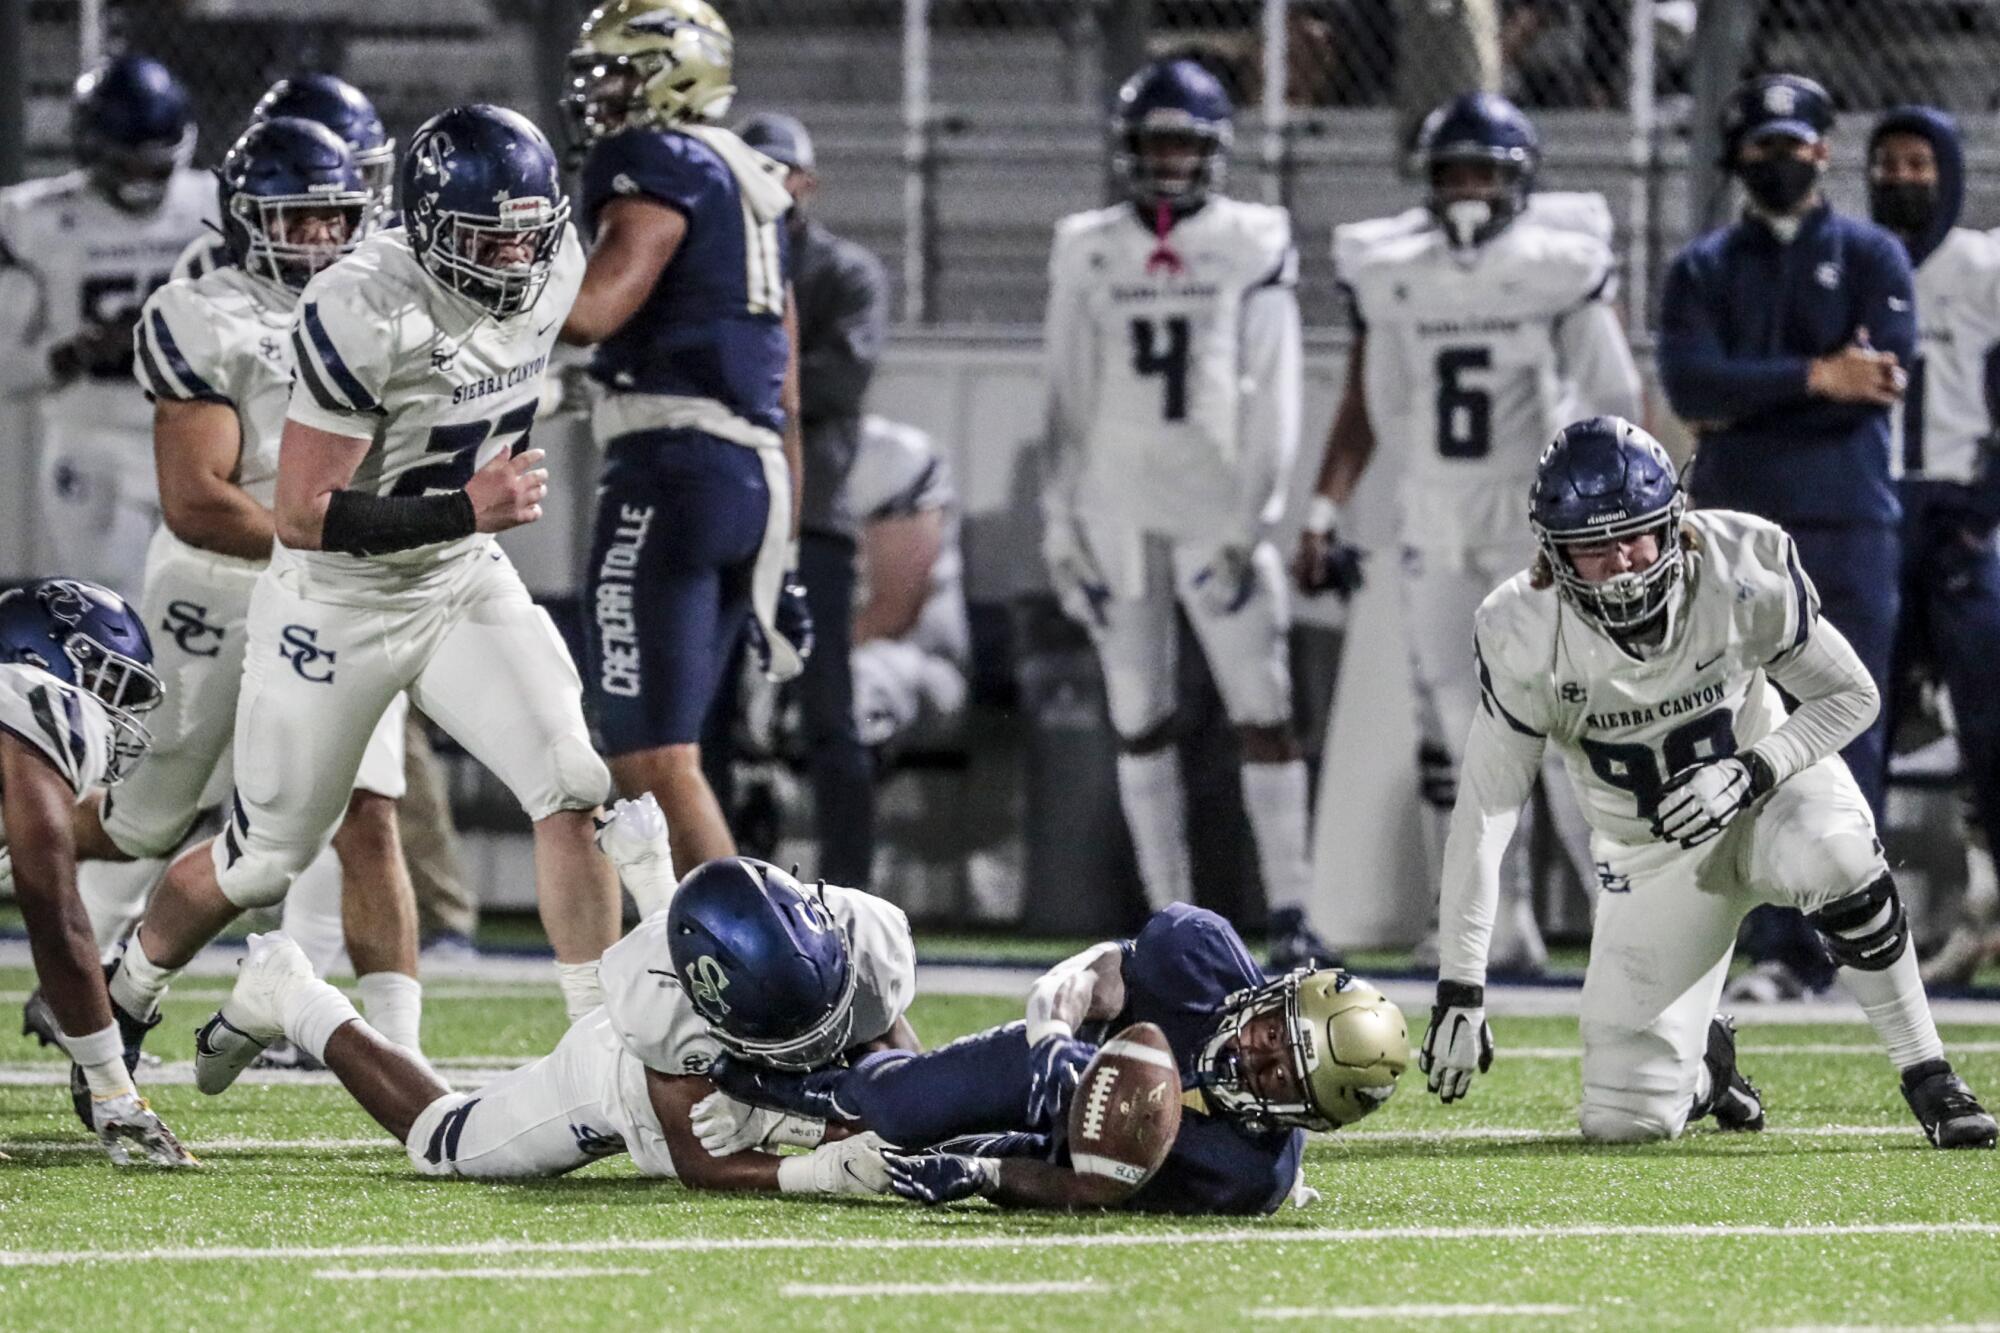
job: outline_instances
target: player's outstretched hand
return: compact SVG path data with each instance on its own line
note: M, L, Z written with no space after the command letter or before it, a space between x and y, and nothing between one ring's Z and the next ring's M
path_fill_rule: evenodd
M1654 823L1657 836L1691 849L1721 834L1727 826L1757 795L1750 768L1740 759L1730 757L1688 768L1670 779L1662 796Z
M1030 1051L1030 1079L1027 1103L1027 1124L1033 1130L1050 1130L1063 1122L1077 1087L1096 1050L1091 1045L1057 1033L1044 1037Z
M883 1154L891 1189L903 1198L930 1205L941 1205L989 1192L998 1186L999 1160L931 1150L907 1154L890 1151Z
M542 502L548 491L548 471L540 466L545 457L545 450L532 448L516 455L502 451L477 471L467 483L465 489L473 504L477 531L497 533L537 521L542 517Z
M1341 540L1336 532L1317 533L1307 530L1301 532L1293 563L1292 574L1300 590L1310 596L1331 592L1345 602L1363 587L1365 579L1363 563L1367 555L1361 548Z
M772 1109L751 1106L717 1090L696 1104L691 1111L691 1126L704 1150L714 1157L723 1157L766 1146L816 1146L825 1135L825 1122Z
M1429 1076L1428 1088L1447 1104L1467 1096L1474 1074L1488 1072L1494 1057L1494 1040L1483 1009L1483 986L1441 980L1418 1061L1420 1069Z

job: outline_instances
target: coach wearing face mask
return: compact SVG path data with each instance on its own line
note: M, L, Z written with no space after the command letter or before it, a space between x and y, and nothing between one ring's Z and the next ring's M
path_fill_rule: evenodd
M1731 93L1723 129L1724 164L1745 190L1745 210L1737 222L1699 237L1677 255L1668 272L1661 301L1657 362L1670 405L1696 432L1698 443L1688 482L1693 504L1746 511L1779 522L1792 534L1801 563L1817 589L1824 614L1850 641L1885 695L1899 601L1899 499L1891 468L1891 415L1905 391L1917 339L1912 270L1904 244L1882 226L1834 212L1821 193L1834 110L1825 89L1808 78L1780 73L1752 79ZM1803 918L1766 908L1753 918L1746 952L1760 964L1747 996L1775 999L1829 984L1833 970ZM1885 772L1885 729L1880 720L1842 753L1879 819Z

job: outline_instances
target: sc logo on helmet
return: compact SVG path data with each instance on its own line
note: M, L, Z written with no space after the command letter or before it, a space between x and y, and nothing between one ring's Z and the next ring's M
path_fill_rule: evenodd
M714 955L704 954L696 958L687 969L687 984L690 997L695 1005L705 1016L719 1018L730 1013L730 1007L721 996L731 983Z

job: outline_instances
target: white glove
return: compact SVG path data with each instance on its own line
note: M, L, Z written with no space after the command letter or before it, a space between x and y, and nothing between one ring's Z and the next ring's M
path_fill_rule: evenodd
M824 1136L825 1122L780 1111L751 1106L717 1090L697 1103L690 1114L691 1126L705 1151L714 1157L724 1157L765 1146L816 1146Z
M1759 795L1750 767L1740 758L1728 757L1686 769L1669 780L1654 819L1655 835L1690 849L1720 835L1732 820Z
M1441 980L1418 1062L1421 1070L1429 1075L1428 1088L1447 1104L1467 1096L1474 1074L1489 1070L1494 1056L1493 1037L1483 1009L1483 986Z
M820 1145L809 1154L783 1158L779 1168L779 1186L783 1192L862 1196L887 1193L891 1187L890 1176L882 1155L887 1145L880 1136L871 1132Z
M1232 616L1246 605L1256 590L1255 548L1224 547L1209 564L1197 572L1191 581L1191 588L1211 618Z
M1322 1193L1306 1183L1303 1166L1298 1171L1289 1198L1290 1204L1297 1209L1307 1208L1321 1201Z
M1066 616L1087 627L1103 629L1107 622L1104 608L1110 597L1109 585L1070 519L1052 516L1046 521L1042 550L1052 587Z
M678 882L674 872L667 823L654 795L648 791L636 798L617 801L597 825L596 843L616 868L621 883L633 898L643 919L666 907Z

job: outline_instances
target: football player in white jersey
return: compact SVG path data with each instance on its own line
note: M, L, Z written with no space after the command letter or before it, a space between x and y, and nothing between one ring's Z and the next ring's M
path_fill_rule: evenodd
M1674 466L1655 439L1621 418L1593 418L1567 427L1544 452L1529 504L1538 560L1492 593L1477 611L1473 670L1481 700L1469 730L1442 885L1440 987L1419 1061L1443 1101L1458 1100L1494 1057L1483 992L1503 853L1549 745L1560 753L1591 826L1601 888L1581 1005L1583 1134L1594 1141L1637 1142L1675 1138L1690 1120L1712 1114L1724 1129L1762 1129L1762 1098L1736 1068L1733 1025L1715 1012L1742 918L1756 905L1773 902L1805 911L1900 1074L1903 1093L1933 1145L1992 1148L1997 1127L1947 1061L1923 991L1907 921L1868 806L1837 751L1873 720L1879 700L1867 670L1839 631L1823 619L1791 537L1771 522L1728 510L1686 511ZM1789 713L1778 688L1799 702Z
M1291 223L1284 208L1230 199L1217 191L1232 133L1230 100L1213 76L1190 60L1167 60L1142 68L1122 88L1114 118L1115 160L1132 193L1129 202L1068 217L1058 225L1051 261L1045 344L1048 409L1043 554L1065 612L1090 629L1103 667L1111 719L1119 739L1118 782L1146 891L1155 907L1191 898L1186 805L1176 741L1177 606L1188 614L1241 742L1243 793L1272 916L1273 966L1287 968L1330 956L1307 922L1307 777L1294 731L1287 647L1290 611L1280 558L1267 535L1281 515L1299 428L1302 353Z
M420 1174L492 1179L556 1176L624 1151L646 1176L678 1178L688 1188L826 1194L883 1193L889 1186L878 1137L829 1135L826 1121L747 1107L715 1092L706 1072L723 1051L757 1066L807 1072L850 1054L917 1046L904 1014L915 993L914 945L902 910L865 892L822 885L810 892L773 865L734 856L704 863L669 891L671 901L603 955L604 1003L578 1018L551 1053L471 1093L453 1093L434 1073L376 1034L338 990L314 978L304 955L283 935L255 936L231 998L210 1021L267 1042L282 1033L325 1062L367 1112L403 1144ZM637 827L617 829L621 842L653 866L670 867L664 819L648 796ZM197 1081L212 1094L229 1085L197 1059ZM621 802L613 826L626 825L638 803ZM786 1144L814 1150L783 1157L770 1150ZM634 867L613 843L628 880Z
M507 784L533 822L541 913L572 1015L598 1004L597 958L618 934L617 876L593 842L592 818L608 791L608 771L589 745L576 669L561 639L490 534L538 520L547 484L539 450L524 448L539 405L544 368L583 267L551 147L530 121L502 108L473 104L433 116L415 136L400 179L408 226L372 236L305 286L290 334L296 377L283 430L274 489L275 551L252 593L234 745L235 792L223 834L176 859L112 976L113 995L129 1014L150 1014L171 978L240 910L277 903L341 821L372 731L401 693Z
M1920 352L1900 419L1903 578L1896 675L1920 666L1946 687L1971 795L1972 822L1985 832L1985 846L1970 845L1965 917L1925 973L1967 981L1983 960L2000 949L1994 922L1992 844L2000 823L2000 692L1991 687L1993 664L2000 659L2000 553L1994 538L2000 519L2000 438L1994 415L2000 407L2000 236L1957 225L1965 193L1964 155L1958 129L1950 117L1929 107L1905 107L1885 115L1871 132L1869 188L1872 217L1902 238L1913 262Z
M118 1165L131 1162L135 1148L144 1161L159 1165L193 1165L194 1159L138 1095L126 1055L137 1047L114 1013L76 887L72 808L96 788L118 782L145 753L149 737L139 717L160 702L161 690L144 625L116 595L94 584L57 578L0 594L0 853L11 854L13 887L28 935L36 972L60 1028L60 1042L73 1061L72 1094L76 1112Z
M351 151L370 197L366 227L371 229L393 225L393 196L395 165L395 140L388 135L371 100L353 85L330 73L313 72L278 80L260 98L250 115L250 125L278 117L295 117L319 123L338 135ZM173 279L196 278L234 262L227 239L218 230L191 241L178 258L172 272Z
M149 409L132 387L132 327L148 294L167 281L176 257L214 215L213 178L189 166L196 138L186 93L164 66L141 56L122 56L78 79L72 112L77 171L0 190L0 392L40 394L42 433L37 505L50 563L137 599L148 541L160 517L152 464Z
M1519 528L1517 504L1541 447L1565 421L1595 412L1640 416L1640 379L1612 303L1616 269L1608 210L1598 196L1569 196L1537 206L1531 193L1540 153L1535 129L1515 106L1495 94L1474 92L1442 105L1426 122L1422 145L1430 181L1428 205L1393 217L1335 228L1338 275L1351 296L1356 331L1344 390L1295 566L1305 591L1352 591L1359 581L1358 558L1342 541L1342 515L1380 439L1402 451L1400 570L1418 716L1420 789L1430 810L1433 863L1454 796L1458 750L1477 700L1467 674L1466 640L1474 609L1493 587L1527 564L1531 552ZM1524 843L1508 876L1507 962L1538 968L1545 955L1529 899ZM1580 827L1571 850L1589 883Z
M81 891L101 948L111 953L135 920L165 858L183 842L203 805L225 798L252 591L270 556L274 534L273 493L293 371L290 331L300 291L314 274L355 248L365 227L371 197L346 144L317 122L282 117L254 123L232 147L218 173L229 261L200 279L171 282L147 300L136 336L137 377L154 406L156 448L165 521L151 542L140 616L160 637L154 665L168 685L149 762L128 782L79 811L79 855L133 864L86 867ZM354 904L349 950L372 1020L393 1039L415 1050L420 1019L414 900L400 852L394 802L403 794L403 696L398 695L369 740L344 821L333 839Z

